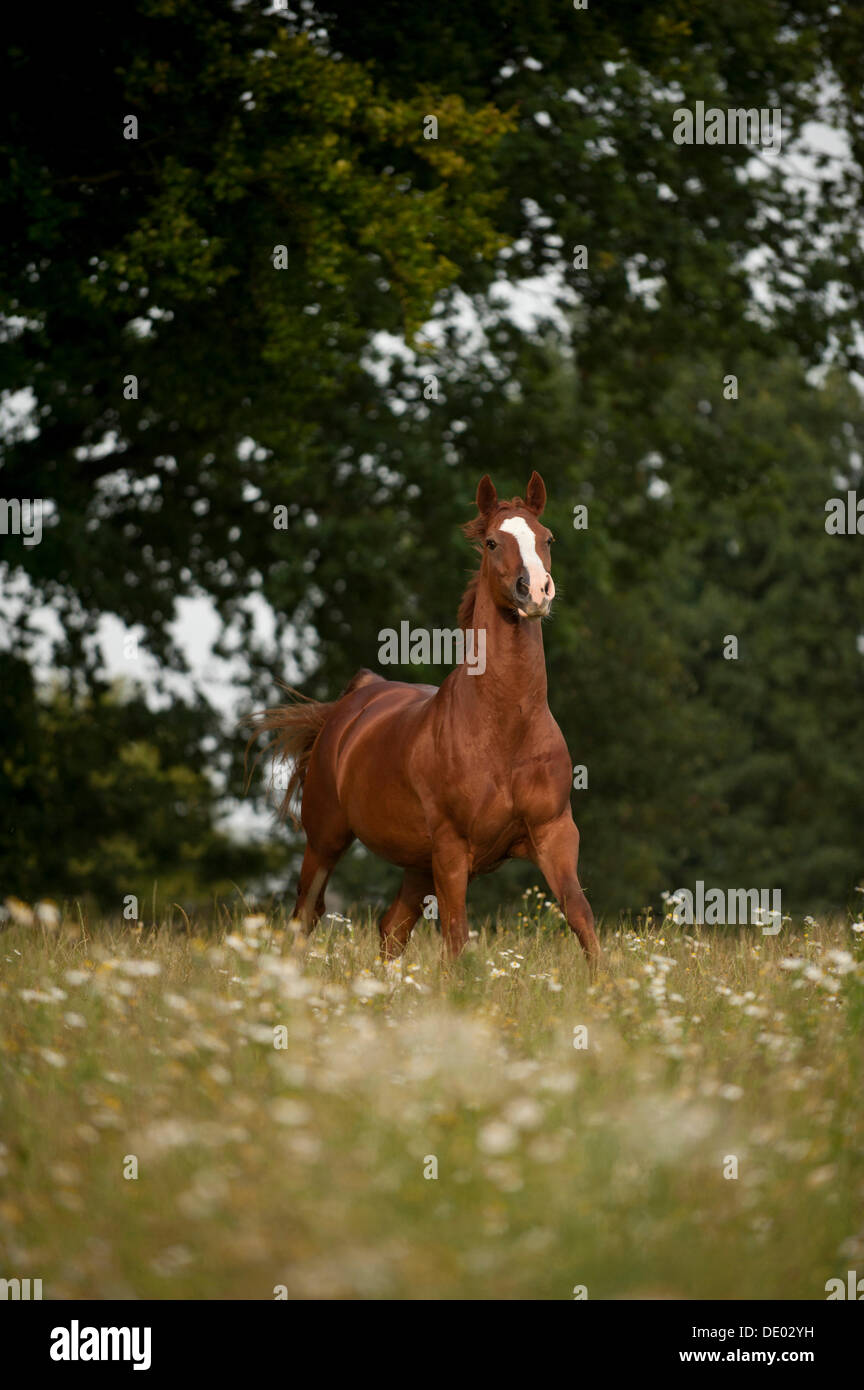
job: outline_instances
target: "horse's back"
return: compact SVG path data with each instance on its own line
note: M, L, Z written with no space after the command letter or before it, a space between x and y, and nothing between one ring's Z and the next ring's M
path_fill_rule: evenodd
M339 701L335 704L334 713L348 713L352 719L359 710L373 707L392 712L409 707L418 702L426 703L438 693L438 687L426 684L390 680L366 669L361 669L352 679Z
M390 680L366 668L361 668L347 685L340 700L345 698L359 690L373 687L373 694L377 695L385 691L397 691L413 693L418 693L424 698L432 697L437 693L438 687L426 684Z
M333 703L326 722L319 735L313 753L313 760L321 770L322 764L329 763L334 769L364 745L383 743L392 758L411 737L422 714L439 690L436 686L389 680L365 669L354 676L339 699Z

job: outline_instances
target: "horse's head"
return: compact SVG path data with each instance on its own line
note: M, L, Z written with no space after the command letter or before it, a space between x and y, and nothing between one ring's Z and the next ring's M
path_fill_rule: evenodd
M465 528L467 536L482 542L483 556L480 578L485 580L497 607L526 619L544 618L548 613L556 590L550 573L552 533L539 520L546 503L545 483L535 470L527 484L525 498L499 499L489 476L485 474L478 486L476 498L479 516Z

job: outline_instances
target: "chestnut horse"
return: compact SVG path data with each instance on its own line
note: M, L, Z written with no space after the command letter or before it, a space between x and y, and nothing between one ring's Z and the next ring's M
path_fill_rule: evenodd
M462 529L481 546L482 563L464 595L458 616L461 630L485 630L486 666L481 675L459 664L438 687L387 680L365 669L358 672L340 698L329 703L305 700L257 715L255 737L263 730L275 731L274 752L294 765L281 812L287 815L294 792L302 788L301 821L307 840L293 917L306 936L324 912L324 888L336 864L354 839L404 870L400 891L380 922L381 954L386 959L401 955L429 894L436 897L446 957L457 957L469 939L465 892L472 877L492 871L508 858L531 859L542 873L591 963L600 956L591 910L577 876L579 834L570 809L572 766L565 740L548 707L541 619L548 614L555 590L550 571L551 532L539 521L547 499L543 479L534 471L523 499L499 500L489 476L482 477L475 497L479 515Z

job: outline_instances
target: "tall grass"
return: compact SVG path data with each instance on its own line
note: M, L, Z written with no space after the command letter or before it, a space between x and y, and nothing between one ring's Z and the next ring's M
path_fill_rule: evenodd
M300 956L282 918L237 914L228 924L134 929L67 917L38 921L19 905L0 937L0 1242L3 1277L42 1278L45 1298L251 1298L488 1298L570 1299L582 1287L590 1298L825 1298L825 1280L864 1266L862 1063L864 942L849 920L785 926L776 938L752 928L682 928L666 919L601 928L607 962L593 981L571 936L538 894L518 920L479 930L462 960L442 969L439 938L426 922L416 929L401 969L380 965L373 925L331 918Z

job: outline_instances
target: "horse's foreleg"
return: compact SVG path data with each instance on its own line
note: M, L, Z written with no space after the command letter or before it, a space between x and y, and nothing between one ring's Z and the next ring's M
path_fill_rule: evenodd
M380 952L383 959L392 959L401 955L406 946L412 930L423 908L424 898L434 893L434 879L428 871L417 869L406 869L399 892L381 920L379 927L381 941Z
M469 937L466 899L469 874L469 859L467 847L457 836L445 834L434 838L432 865L435 890L442 933L445 957L454 958L460 954L466 945Z
M551 891L558 901L571 929L577 937L590 963L594 964L599 961L601 954L594 928L593 913L579 882L577 872L579 845L579 832L569 812L564 817L531 830L532 858L546 879Z

